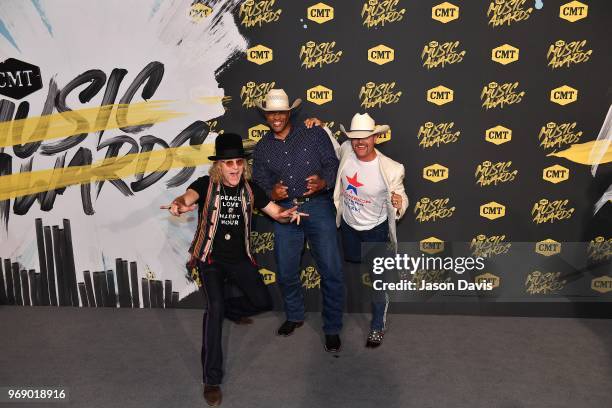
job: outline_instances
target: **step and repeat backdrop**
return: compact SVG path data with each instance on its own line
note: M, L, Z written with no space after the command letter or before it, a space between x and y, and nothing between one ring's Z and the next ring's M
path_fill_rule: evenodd
M190 182L207 172L212 143L219 132L237 132L254 144L269 130L255 104L273 87L305 102L291 117L295 124L316 116L342 141L339 124L349 125L353 114L367 112L380 124L388 124L392 130L378 137L378 149L405 166L409 208L398 226L398 239L412 255L443 256L471 255L487 258L487 269L468 278L473 282L491 282L494 291L469 293L472 300L524 301L610 301L612 294L612 181L611 116L607 114L612 102L611 3L607 1L519 0L446 1L416 0L287 1L279 0L214 1L143 1L128 7L122 1L67 1L0 2L0 277L0 302L11 304L142 307L199 307L202 299L183 267L195 226L195 214L175 219L158 208L183 192ZM274 242L271 220L258 214L251 240L265 280L281 308L273 258ZM349 311L363 310L372 283L365 269L345 264ZM320 278L306 245L300 274L309 310L320 308ZM450 282L456 274L438 270L424 270L407 277L416 282ZM453 295L431 292L425 300L453 300Z

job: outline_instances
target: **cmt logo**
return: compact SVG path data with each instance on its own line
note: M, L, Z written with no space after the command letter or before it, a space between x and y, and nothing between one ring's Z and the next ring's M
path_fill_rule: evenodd
M316 87L311 88L306 91L307 100L318 105L321 105L326 103L332 101L333 97L333 91L327 87L320 85L314 86Z
M563 106L577 101L578 97L578 90L566 85L551 90L550 97L551 102L553 102Z
M334 8L323 3L318 3L314 5L307 8L307 17L308 19L317 23L322 24L333 19L334 17Z
M504 44L496 48L492 49L492 60L503 65L506 65L513 62L517 61L519 58L519 49L508 44Z
M561 6L560 5L560 10L559 17L566 20L570 22L574 22L581 19L586 18L588 14L588 6L578 1L572 1Z
M603 276L596 278L591 281L591 289L600 293L607 293L611 291L612 291L612 277L608 276Z
M442 165L436 163L423 168L423 178L430 181L434 182L438 182L447 179L449 176L449 169Z
M41 75L39 67L13 58L10 58L0 63L0 95L6 96L18 100L23 98L41 89L42 85Z
M383 133L378 134L376 137L375 143L378 144L386 142L390 140L391 140L391 129L389 129L389 130Z
M262 276L263 280L266 285L268 285L272 284L276 282L276 276L275 272L273 272L267 269L263 268L259 269L259 272Z
M505 216L506 209L505 206L496 202L490 202L480 206L480 216L488 219L493 220Z
M379 45L368 50L368 60L376 64L381 65L385 64L394 60L394 51L393 49L382 44Z
M273 50L263 45L259 44L246 50L248 61L252 62L258 65L264 64L273 60Z
M432 236L428 238L421 240L419 244L420 251L427 253L431 255L444 251L444 241Z
M492 287L495 288L499 287L501 281L500 277L490 273L485 273L480 275L479 275L474 278L475 283L491 283Z
M535 252L546 257L558 254L561 252L561 243L551 239L546 239L535 244Z
M560 165L554 165L543 169L543 180L556 184L565 181L569 179L569 169L566 168Z
M453 101L454 97L454 92L453 90L441 85L438 86L427 91L427 101L440 106Z
M203 19L211 14L213 10L212 8L202 3L199 2L194 4L189 8L188 13L188 17L194 22L199 23Z
M267 125L259 124L248 129L248 139L258 142L270 129Z
M512 130L500 125L498 125L485 131L485 141L498 145L511 141L512 137Z
M436 20L442 23L447 23L451 21L455 20L459 18L459 7L448 2L445 2L432 7L432 16L431 14L432 19Z

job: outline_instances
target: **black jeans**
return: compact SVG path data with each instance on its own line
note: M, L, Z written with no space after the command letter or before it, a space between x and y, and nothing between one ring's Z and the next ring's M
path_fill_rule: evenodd
M207 308L203 318L203 330L201 356L203 371L203 383L211 385L221 384L223 375L222 330L224 316L234 321L241 317L247 317L272 309L272 299L256 266L246 259L236 264L215 261L211 264L200 262L200 266L202 285L200 289L205 299ZM235 285L243 292L244 297L225 299L225 287L229 282Z

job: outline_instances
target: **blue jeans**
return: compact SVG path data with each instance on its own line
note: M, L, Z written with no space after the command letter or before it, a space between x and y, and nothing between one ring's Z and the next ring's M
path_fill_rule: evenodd
M380 224L369 230L361 231L356 230L349 226L343 219L341 225L342 242L344 255L345 260L349 262L361 263L362 259L361 249L361 244L365 242L376 242L385 243L389 241L389 234L388 221L386 220ZM384 330L386 323L386 315L389 304L389 297L387 293L373 290L373 299L371 305L372 315L371 330ZM374 276L371 269L369 269L371 281L374 281Z
M287 320L297 322L304 321L304 299L300 277L300 270L301 258L305 239L309 241L310 250L321 278L321 290L323 301L323 332L329 335L338 334L342 327L342 317L344 301L344 284L341 259L338 245L334 206L328 194L322 194L299 206L299 211L310 215L302 218L299 226L294 223L286 224L274 223L275 257L278 270L277 278L283 297ZM287 209L294 205L288 200L278 203Z

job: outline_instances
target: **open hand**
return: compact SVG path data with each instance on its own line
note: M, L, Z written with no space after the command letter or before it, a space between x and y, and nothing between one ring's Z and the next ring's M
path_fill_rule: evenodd
M325 188L326 186L326 181L323 179L318 175L313 175L306 178L307 184L306 186L307 190L304 194L304 196L312 195L313 194Z
M300 212L297 211L298 206L294 206L294 207L288 209L284 211L279 214L279 217L286 219L289 218L289 222L294 222L294 220L298 226L299 224L302 216L306 217L310 215L309 214Z

